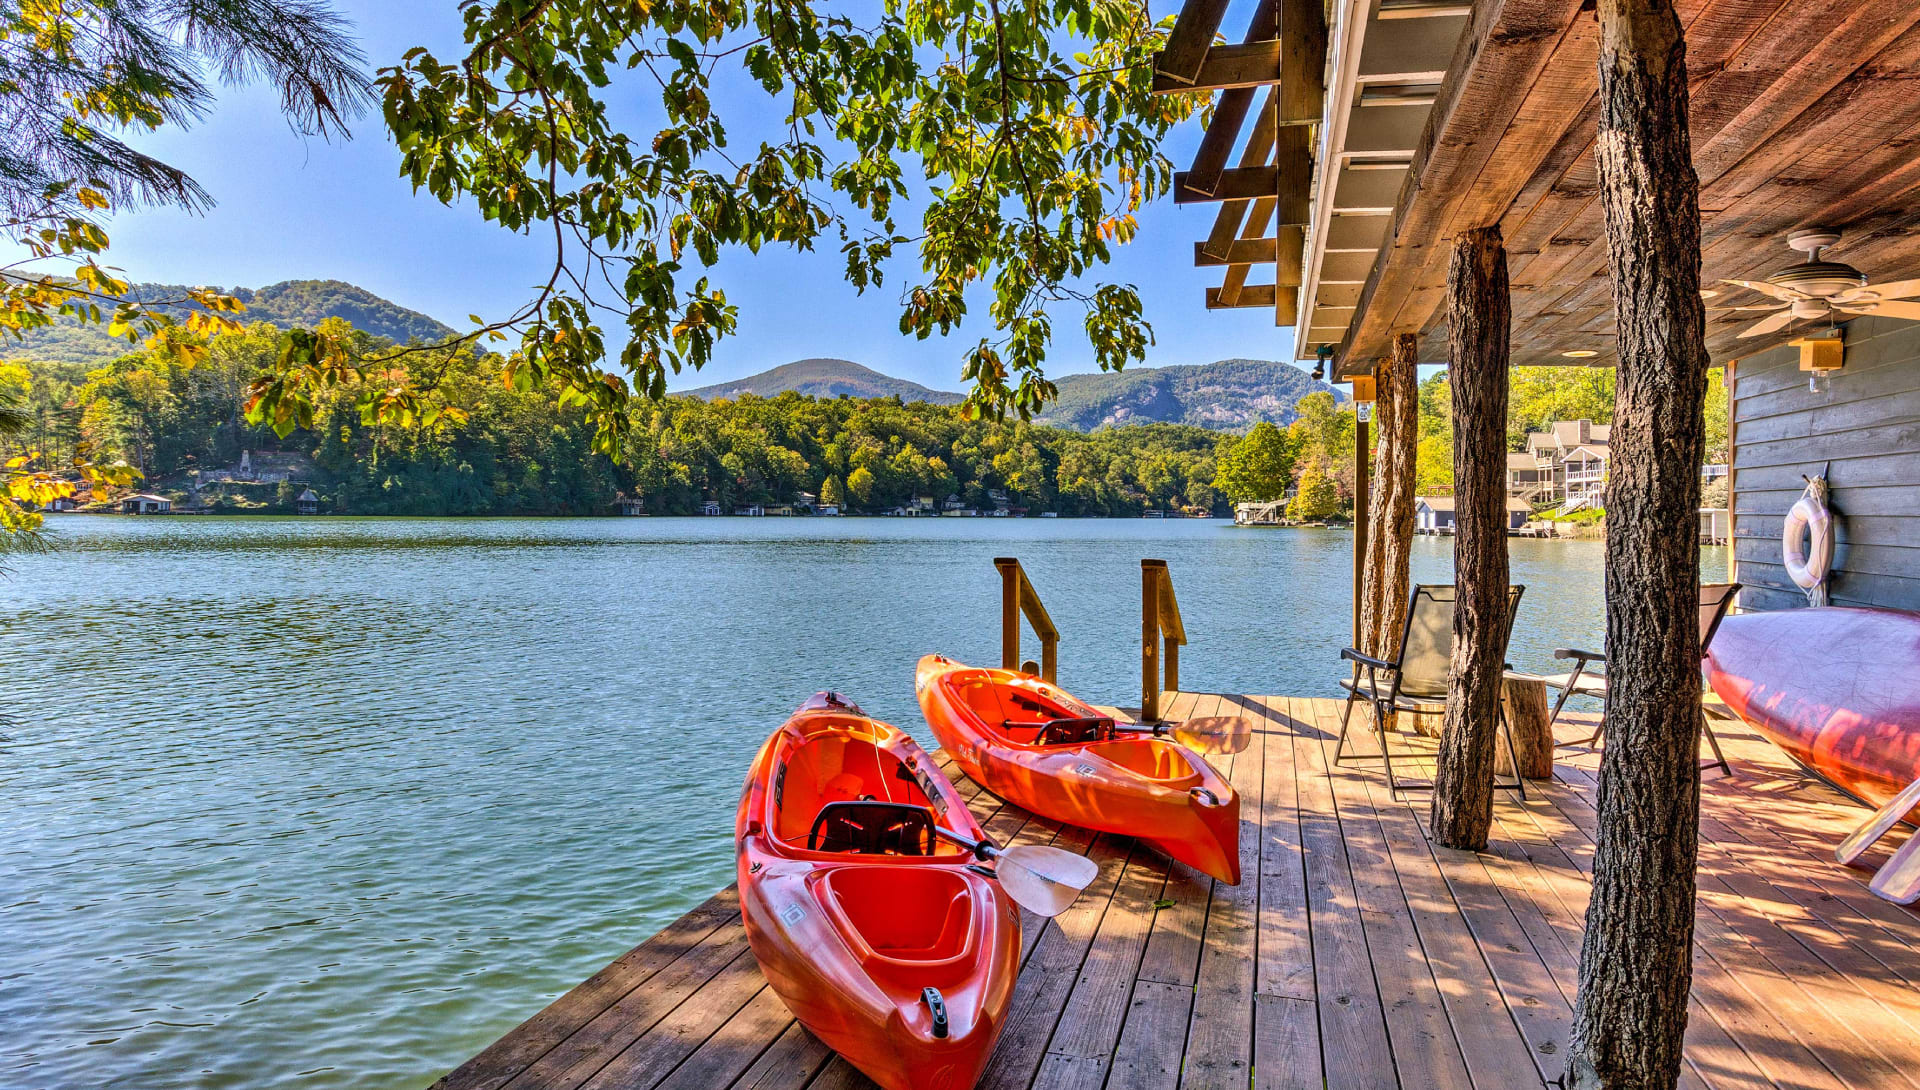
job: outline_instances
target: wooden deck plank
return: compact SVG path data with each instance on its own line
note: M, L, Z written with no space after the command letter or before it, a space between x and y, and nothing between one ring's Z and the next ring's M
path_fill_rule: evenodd
M1521 801L1501 796L1488 852L1459 854L1431 846L1419 822L1426 803L1390 800L1378 763L1328 767L1338 699L1168 693L1168 718L1224 713L1254 717L1258 730L1248 751L1215 762L1242 795L1242 885L1219 884L1125 837L1101 836L1034 817L961 779L958 786L997 843L1051 844L1092 855L1102 869L1090 892L1054 922L1023 916L1022 967L1007 1031L981 1085L1017 1090L1170 1090L1181 1086L1300 1090L1418 1086L1462 1090L1541 1084L1563 1059L1592 866L1597 753L1560 750L1555 778ZM1688 1090L1920 1090L1920 915L1870 897L1862 873L1835 865L1825 852L1864 811L1796 770L1758 737L1737 727L1722 732L1736 775L1704 785L1696 968L1682 1084ZM752 963L730 888L636 947L436 1083L437 1090L872 1090L872 1084L794 1022ZM1411 770L1430 762L1431 741L1401 737Z
M1211 759L1239 795L1238 853L1242 880L1235 886L1216 879L1212 888L1180 1086L1199 1090L1247 1087L1253 1056L1253 997L1257 965L1258 903L1265 735L1256 733L1249 748L1239 754ZM1198 714L1220 714L1223 702L1216 698L1210 705L1195 707Z
M1291 710L1303 859L1315 972L1315 995L1327 1090L1370 1090L1398 1085L1384 1013L1364 938L1356 892L1334 802L1322 729L1312 701L1293 701Z
M1394 1062L1402 1087L1430 1087L1434 1090L1471 1090L1472 1082L1461 1048L1447 1014L1439 983L1415 924L1408 893L1403 890L1395 856L1389 849L1385 829L1361 773L1336 766L1329 777L1353 876L1366 944L1385 1013ZM1323 731L1337 731L1337 721L1319 721ZM1331 743L1322 741L1329 759Z

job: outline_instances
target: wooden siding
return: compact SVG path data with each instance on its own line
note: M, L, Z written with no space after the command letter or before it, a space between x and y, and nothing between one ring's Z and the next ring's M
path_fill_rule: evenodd
M1744 610L1803 607L1807 601L1783 569L1781 535L1784 517L1803 491L1802 475L1816 473L1829 462L1830 505L1836 516L1836 555L1830 590L1832 604L1920 610L1920 323L1863 317L1847 326L1847 361L1824 396L1808 392L1807 374L1798 369L1798 349L1783 346L1740 361L1735 370L1732 417L1736 440L1733 465L1734 547Z

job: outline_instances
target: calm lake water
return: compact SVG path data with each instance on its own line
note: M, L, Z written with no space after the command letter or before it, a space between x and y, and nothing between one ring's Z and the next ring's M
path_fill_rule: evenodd
M125 519L58 518L59 554L22 560L1 590L0 648L17 714L0 746L0 1087L418 1089L731 879L730 827L746 762L770 730L812 691L834 687L929 742L911 693L914 660L933 650L988 664L998 651L996 554L1021 557L1063 633L1060 681L1093 701L1137 703L1139 559L1169 560L1189 633L1181 671L1188 688L1331 695L1349 625L1351 534L1332 530L1256 530L1203 521L642 519L582 520ZM1544 668L1551 647L1601 642L1601 545L1513 540L1513 572L1528 587L1511 659ZM1418 540L1415 579L1449 582L1450 540Z

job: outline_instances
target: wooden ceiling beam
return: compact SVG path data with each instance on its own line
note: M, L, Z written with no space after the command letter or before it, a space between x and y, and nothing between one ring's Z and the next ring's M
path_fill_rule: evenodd
M1237 239L1232 242L1224 256L1215 256L1207 253L1205 242L1195 242L1194 247L1194 263L1196 267L1214 267L1232 265L1263 264L1277 263L1279 237L1271 237Z
M1280 175L1276 166L1269 164L1261 166L1238 167L1223 171L1218 185L1211 194L1195 192L1185 185L1186 172L1176 172L1174 201L1178 205L1217 201L1248 200L1277 193Z
M1269 284L1249 284L1240 288L1237 300L1230 305L1220 298L1221 288L1206 288L1206 305L1208 309L1240 309L1263 308L1297 310L1298 287Z
M1325 9L1321 0L1283 0L1279 8L1279 34L1283 48L1280 64L1280 88L1277 124L1281 126L1314 124L1321 121L1324 108L1328 34Z
M1223 91L1216 103L1214 112L1187 177L1187 186L1198 193L1213 194L1255 98L1256 87L1238 87ZM1276 37L1278 33L1276 15L1279 0L1261 0L1247 33L1248 42ZM1264 161L1265 151L1252 162L1243 161L1241 165L1258 165Z
M1155 74L1191 86L1198 78L1207 53L1212 46L1228 4L1228 0L1187 0L1177 17L1164 49L1155 58Z
M1215 45L1207 54L1193 82L1187 84L1156 72L1152 89L1155 94L1181 93L1257 87L1282 82L1283 41L1270 39L1235 45Z

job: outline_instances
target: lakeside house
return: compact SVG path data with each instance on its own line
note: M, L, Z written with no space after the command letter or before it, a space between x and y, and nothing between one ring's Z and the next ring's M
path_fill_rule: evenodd
M120 501L120 512L127 514L170 514L173 510L172 501L167 497L144 493L123 497Z
M1449 535L1454 532L1456 520L1456 499L1452 496L1415 497L1415 525L1417 533ZM1532 513L1532 505L1510 495L1506 501L1507 528L1510 533L1521 531L1528 524Z
M723 514L723 510L721 505L718 501L709 499L703 502L701 509L701 515L711 517L717 517Z
M1507 454L1507 494L1535 506L1557 502L1565 513L1583 506L1601 506L1610 455L1611 426L1584 419L1553 422L1546 431L1527 433L1526 450Z
M319 514L320 498L311 487L306 487L294 500L296 514L303 515L315 515Z

